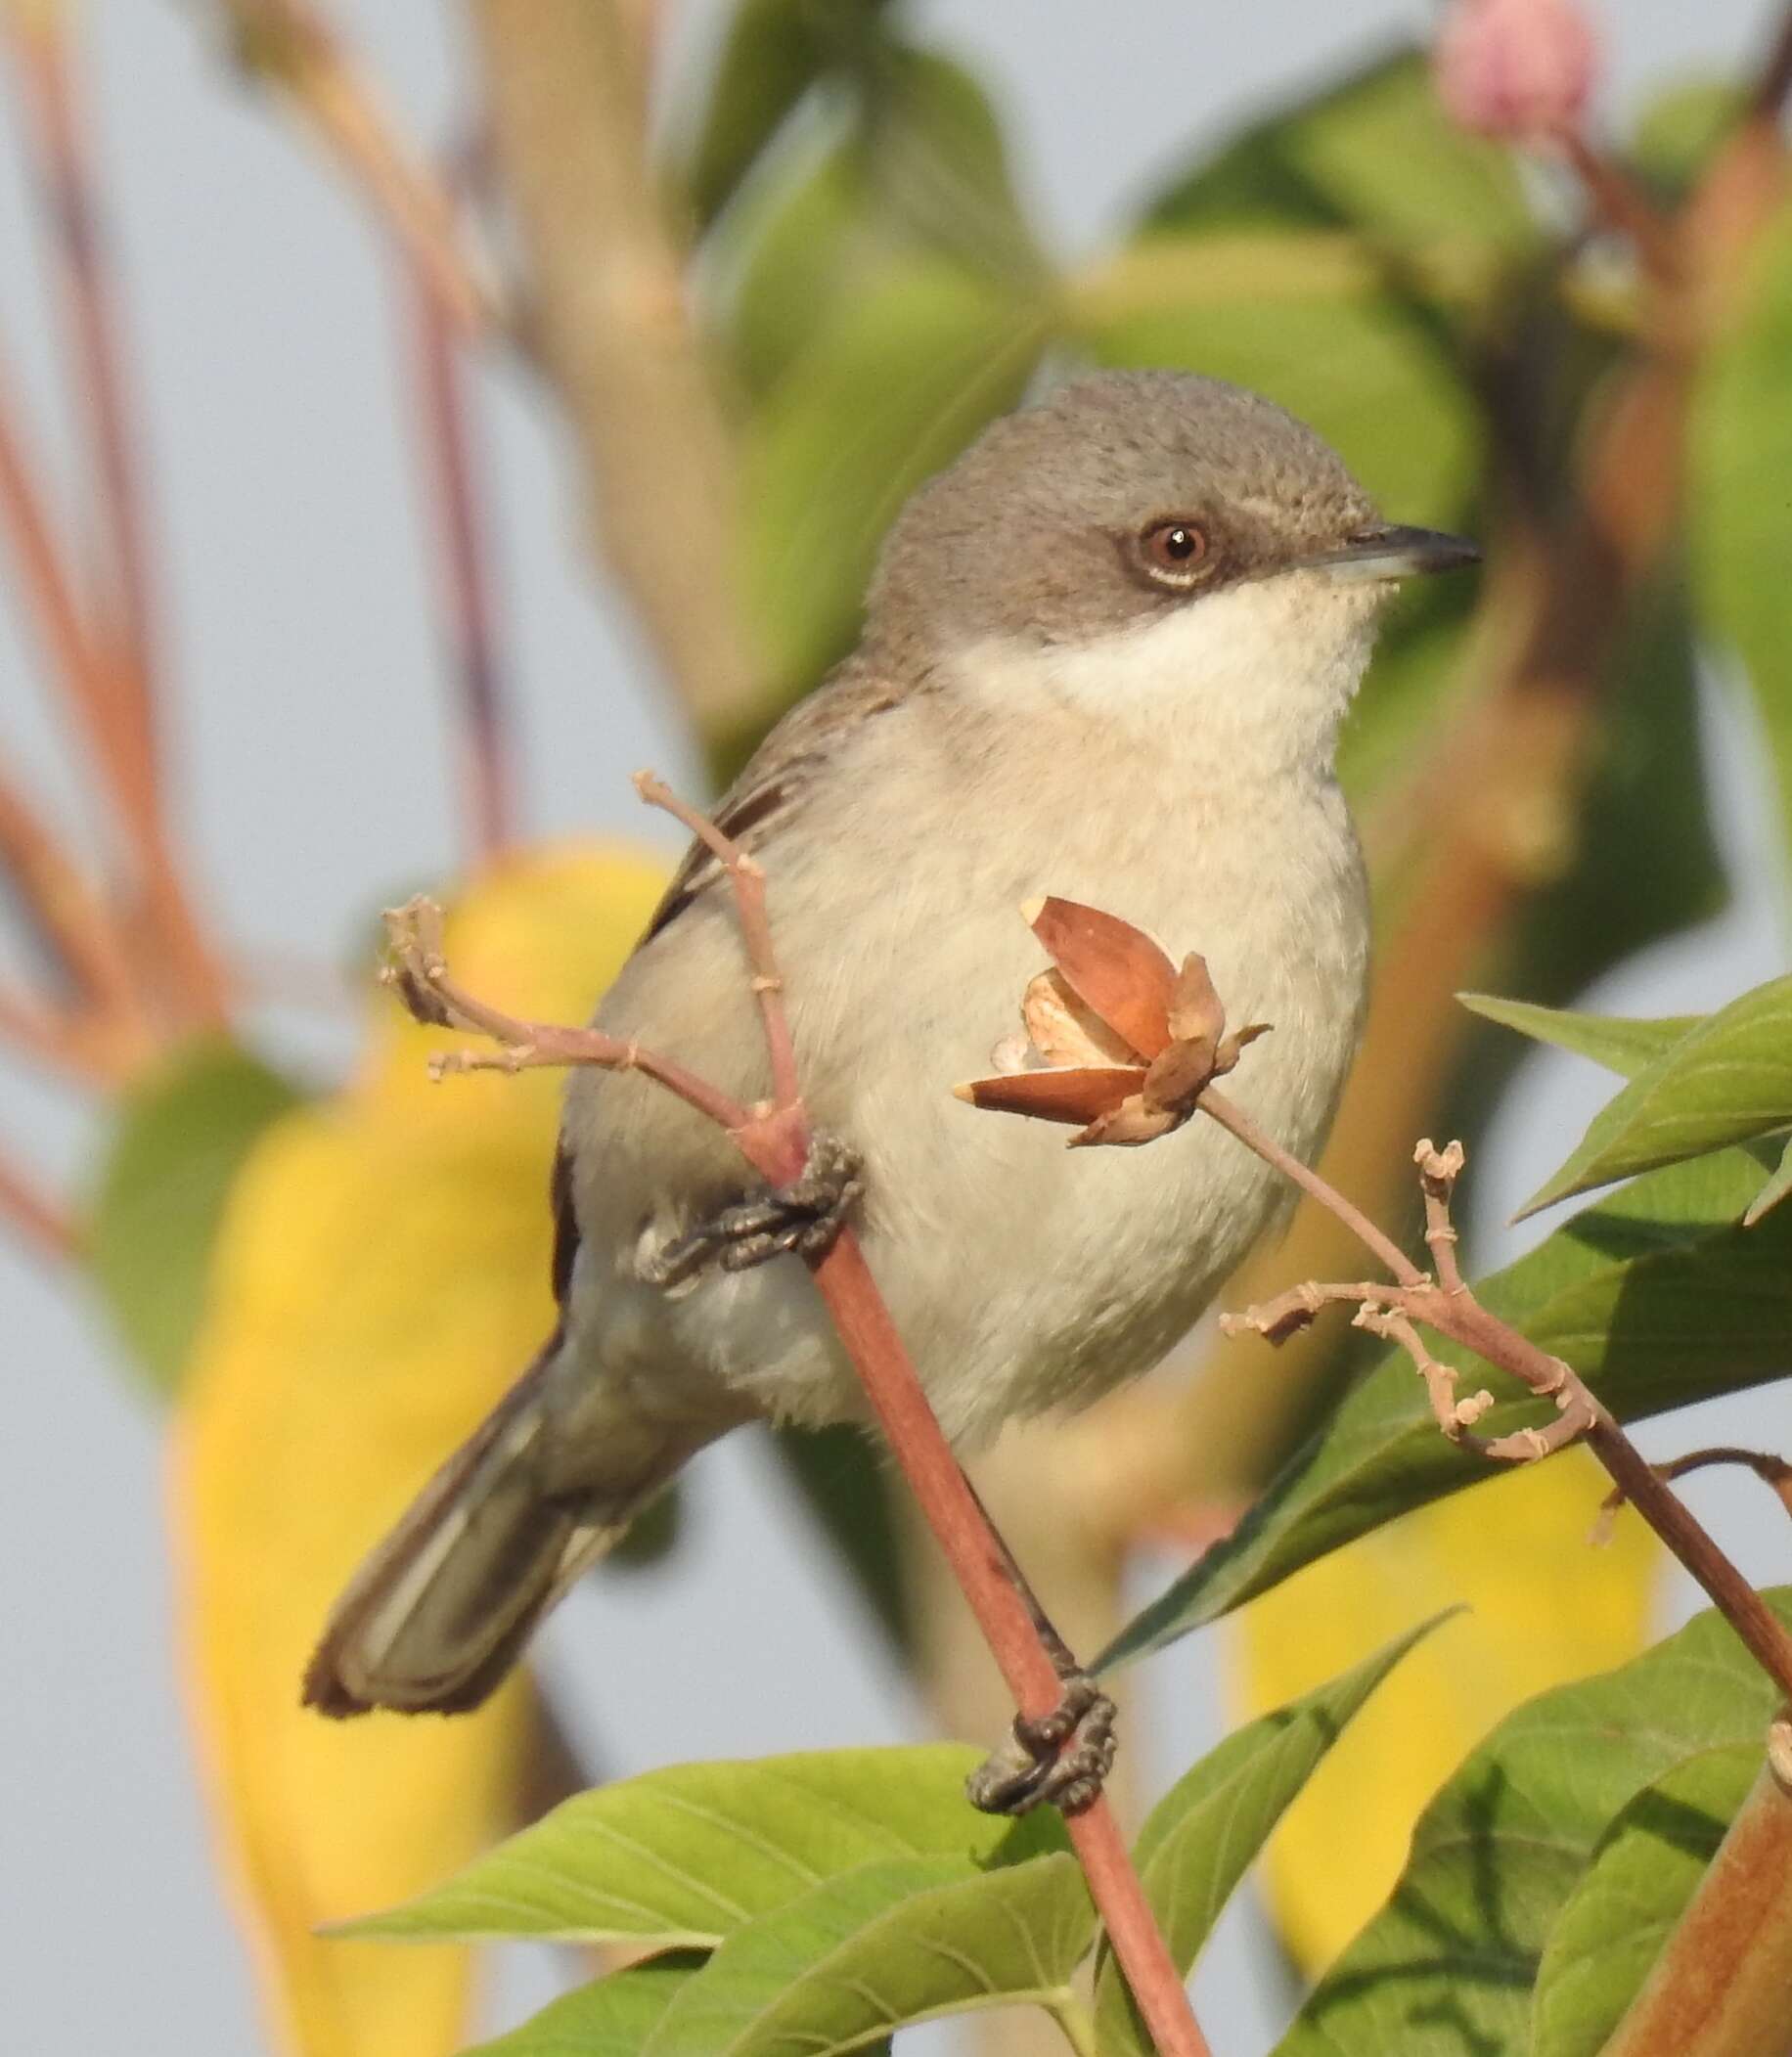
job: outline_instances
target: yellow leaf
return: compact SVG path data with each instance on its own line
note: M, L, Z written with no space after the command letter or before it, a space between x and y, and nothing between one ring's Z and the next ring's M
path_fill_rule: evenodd
M1267 1851L1267 1883L1277 1927L1302 1968L1314 1974L1332 1960L1386 1899L1397 1881L1416 1815L1468 1750L1511 1709L1550 1686L1610 1668L1636 1654L1648 1640L1663 1556L1650 1532L1635 1518L1620 1518L1612 1542L1596 1548L1588 1540L1607 1480L1589 1454L1577 1450L1420 1509L1308 1568L1249 1606L1233 1626L1230 1684L1244 1717L1255 1717L1320 1684L1416 1621L1457 1600L1471 1608L1410 1655L1361 1713L1286 1815Z
M403 1899L440 1879L513 1824L530 1722L529 1685L517 1679L478 1714L450 1721L383 1716L334 1723L298 1707L299 1675L331 1603L360 1558L526 1363L551 1326L547 1187L560 1080L548 1072L427 1080L427 1052L468 1040L409 1023L382 993L363 1066L341 1095L280 1120L257 1144L233 1192L216 1253L210 1302L176 1421L172 1498L192 1706L203 1769L281 2048L307 2057L440 2057L465 2042L471 1974L467 1951L320 1940L317 1925ZM448 924L455 970L470 988L521 1014L581 1021L629 952L665 881L661 869L632 853L585 847L519 858L472 889Z

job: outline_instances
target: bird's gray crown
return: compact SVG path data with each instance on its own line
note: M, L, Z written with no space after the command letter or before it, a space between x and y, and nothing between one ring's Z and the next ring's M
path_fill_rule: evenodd
M1090 640L1245 580L1269 576L1337 548L1378 521L1374 507L1328 445L1304 424L1263 397L1216 380L1173 371L1112 372L1063 385L1041 402L995 422L963 456L913 497L890 533L868 603L871 632L938 652L987 638L1015 637L1045 643Z

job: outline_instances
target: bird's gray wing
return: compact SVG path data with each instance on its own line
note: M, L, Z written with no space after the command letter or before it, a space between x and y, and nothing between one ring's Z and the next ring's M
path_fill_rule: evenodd
M817 773L856 725L898 704L900 692L864 660L850 659L820 688L790 710L772 730L710 817L724 833L750 854L763 848L799 815ZM549 1183L554 1228L552 1277L557 1303L564 1306L580 1238L573 1197L572 1141L562 1131ZM641 948L665 931L681 913L725 878L721 864L702 842L694 838L636 947Z
M761 848L798 814L817 769L836 750L843 737L862 721L896 705L901 694L873 669L851 659L828 683L799 703L777 724L720 802L712 818L721 831L749 853ZM702 842L694 840L643 935L643 944L663 932L679 914L723 876L721 864Z

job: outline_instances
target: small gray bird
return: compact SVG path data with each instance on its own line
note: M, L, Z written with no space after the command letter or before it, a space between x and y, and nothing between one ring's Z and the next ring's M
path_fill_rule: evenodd
M1206 958L1232 1020L1271 1022L1227 1088L1275 1138L1304 1156L1322 1142L1361 1031L1369 943L1364 862L1332 767L1339 729L1368 659L1376 618L1399 578L1472 561L1475 549L1450 536L1386 524L1330 448L1266 399L1204 378L1153 371L1094 377L1004 420L908 504L883 550L859 648L773 732L720 806L718 822L763 862L807 1103L828 1142L797 1188L758 1192L724 1134L638 1074L575 1073L553 1183L560 1324L530 1369L371 1556L340 1600L305 1678L306 1700L329 1714L470 1709L494 1689L541 1617L695 1451L755 1416L817 1424L862 1417L861 1396L796 1250L853 1206L867 1255L949 1437L970 1450L1013 1418L1083 1404L1150 1366L1187 1328L1288 1198L1272 1172L1211 1124L1195 1124L1149 1150L1066 1151L1061 1129L979 1114L952 1096L953 1083L984 1071L1042 958L1016 908L1046 892L1088 902ZM746 1102L767 1095L765 1058L729 890L712 858L694 847L596 1022L676 1057Z

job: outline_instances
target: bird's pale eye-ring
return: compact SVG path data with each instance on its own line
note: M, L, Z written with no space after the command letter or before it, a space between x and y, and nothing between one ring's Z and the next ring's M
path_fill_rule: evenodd
M1159 584L1178 589L1189 588L1201 578L1209 548L1207 534L1198 524L1188 518L1173 517L1153 521L1139 534L1138 549L1140 561L1146 574Z

